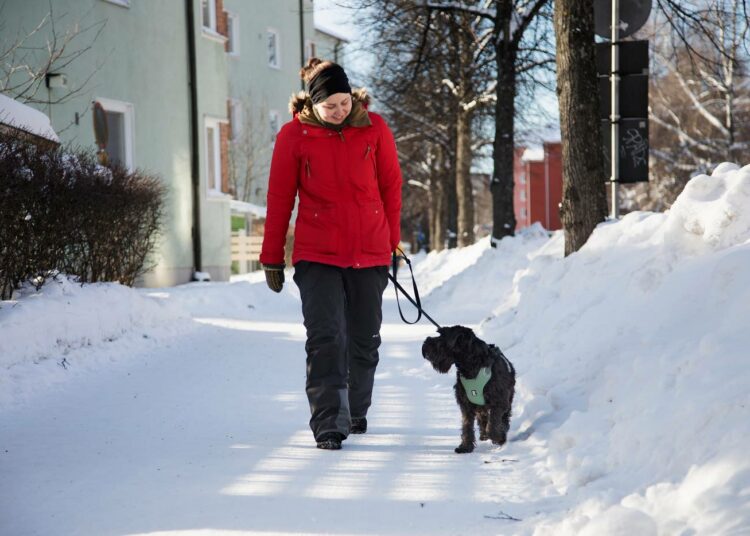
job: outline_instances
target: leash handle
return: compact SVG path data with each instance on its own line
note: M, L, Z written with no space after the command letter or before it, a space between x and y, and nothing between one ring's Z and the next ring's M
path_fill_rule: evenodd
M434 320L422 309L419 295L410 260L400 248L396 249L402 254L397 256L395 251L393 254L392 263L392 275L389 273L389 278L393 281L400 316L404 323L411 325L418 323L423 314L436 328L440 329L440 325ZM413 286L413 290L415 298L413 299L399 283L397 279L398 265L401 258L405 261L409 268ZM411 322L404 317L399 300L399 289L403 295L417 308L418 312L417 318Z

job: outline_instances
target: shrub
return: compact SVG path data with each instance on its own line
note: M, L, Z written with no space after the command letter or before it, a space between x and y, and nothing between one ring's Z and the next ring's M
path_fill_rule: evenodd
M100 166L93 151L56 147L40 147L8 134L0 134L0 299L10 299L14 290L29 281L39 289L47 278L59 272L76 276L80 282L116 281L129 285L151 268L148 257L156 244L162 222L166 191L160 178L137 170L129 173L122 165Z

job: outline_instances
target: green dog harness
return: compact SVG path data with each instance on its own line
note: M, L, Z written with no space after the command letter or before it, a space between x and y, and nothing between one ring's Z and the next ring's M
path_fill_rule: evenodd
M467 378L462 375L459 375L461 383L471 403L481 406L485 405L485 400L483 390L485 386L491 378L492 374L490 367L484 367L479 370L479 372L475 378Z

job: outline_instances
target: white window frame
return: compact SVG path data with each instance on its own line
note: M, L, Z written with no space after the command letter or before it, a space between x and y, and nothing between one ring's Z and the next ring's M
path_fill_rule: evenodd
M280 32L274 28L268 27L266 34L266 44L267 62L269 67L280 70L281 68L281 45ZM268 42L269 34L275 35L276 57L276 63L274 64L270 62L270 58L268 56Z
M217 33L216 0L206 0L208 5L209 11L209 20L207 25L203 17L203 0L201 0L201 23L202 29L215 33Z
M244 128L244 109L242 101L234 98L229 98L230 108L230 113L229 124L231 128L231 140L235 141L242 135Z
M520 200L525 201L526 199L526 191L525 189L521 189L520 192Z
M122 113L124 121L125 161L125 166L130 172L135 169L135 162L134 139L135 134L134 121L134 107L132 103L101 97L99 97L94 100L100 104L106 112Z
M528 216L527 211L528 210L524 207L521 207L520 212L520 217L525 220L526 220Z
M269 130L271 134L271 143L274 143L279 132L281 128L281 116L278 110L272 109L268 111L269 115ZM277 126L275 132L272 126L274 119Z
M205 116L203 133L204 145L205 174L206 178L206 191L209 196L225 196L221 189L222 185L221 138L221 129L220 125L229 123L227 119L208 116ZM215 158L214 167L214 176L216 180L216 184L212 186L209 181L210 177L210 164L208 156L208 132L209 128L213 128L215 133L215 137L213 141L213 146Z
M228 53L229 56L236 57L240 55L240 30L239 15L233 12L227 11L227 26L230 37L227 38L231 50Z

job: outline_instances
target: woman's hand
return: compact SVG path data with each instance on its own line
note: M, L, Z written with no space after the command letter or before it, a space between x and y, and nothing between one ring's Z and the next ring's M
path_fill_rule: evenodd
M265 273L266 283L271 290L278 293L282 290L285 279L284 272L285 264L274 264L270 265L264 264L263 267Z

